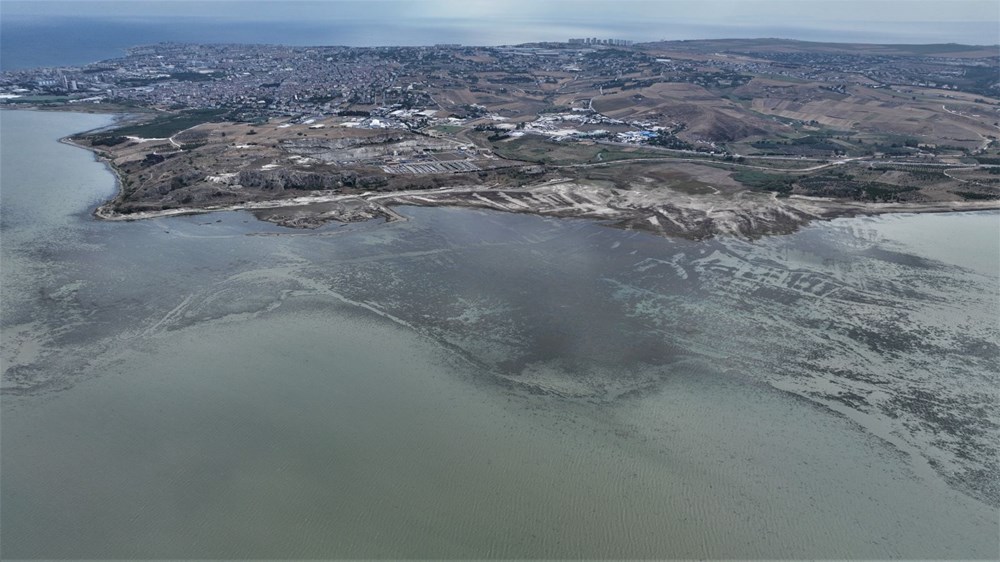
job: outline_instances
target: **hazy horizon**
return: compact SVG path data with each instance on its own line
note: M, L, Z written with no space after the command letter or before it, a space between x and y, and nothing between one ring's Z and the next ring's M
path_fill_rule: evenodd
M762 37L831 42L882 43L955 43L989 45L1000 43L998 6L995 2L979 0L930 1L922 0L843 0L816 2L777 0L706 0L699 2L623 0L613 2L552 0L499 2L439 0L419 2L395 0L261 1L217 0L197 2L186 0L93 1L37 0L2 2L2 21L8 29L66 23L102 22L116 26L140 28L169 24L181 26L173 32L188 41L213 42L213 33L222 41L232 40L233 28L248 28L234 39L244 41L256 33L262 37L261 42L274 42L270 28L294 26L300 33L282 34L285 43L304 44L295 37L327 39L322 43L361 46L417 44L423 38L482 45L512 44L535 41L558 41L577 36L617 37L639 41ZM364 33L351 33L352 26L365 26Z

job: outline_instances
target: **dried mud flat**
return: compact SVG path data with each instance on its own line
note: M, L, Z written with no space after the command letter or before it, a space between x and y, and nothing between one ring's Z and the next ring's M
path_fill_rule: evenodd
M373 201L369 201L356 197L346 197L342 199L328 202L260 209L254 210L253 214L260 220L292 228L317 228L331 221L335 221L347 223L371 220L381 217L388 222L405 219L392 209Z
M794 195L782 198L774 194L743 191L692 195L669 189L618 189L569 180L554 180L533 187L519 188L449 188L345 195L332 191L306 197L210 206L127 213L119 213L110 203L98 208L94 216L107 220L131 220L235 210L250 210L258 219L293 228L316 228L333 221L354 222L382 217L388 222L406 219L390 208L397 205L470 207L557 217L596 219L616 227L696 240L725 235L752 240L766 235L791 233L812 221L844 217L906 212L913 213L989 210L1000 208L998 201L948 201L921 203L873 203Z

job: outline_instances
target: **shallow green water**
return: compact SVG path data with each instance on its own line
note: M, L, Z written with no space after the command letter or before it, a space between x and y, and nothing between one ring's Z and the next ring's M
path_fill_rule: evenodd
M103 124L105 117L4 111L0 224L3 386L0 432L0 520L5 558L657 557L934 558L994 557L997 552L997 265L1000 219L996 213L903 216L840 220L754 243L728 240L694 243L611 229L587 221L561 220L469 210L403 208L407 223L330 226L316 232L288 231L235 212L124 224L91 221L87 208L113 192L112 177L84 151L53 142L59 136Z

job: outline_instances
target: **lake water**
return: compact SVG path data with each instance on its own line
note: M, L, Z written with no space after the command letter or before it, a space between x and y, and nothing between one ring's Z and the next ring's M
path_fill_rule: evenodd
M354 224L300 232L263 223L242 212L120 223L95 222L88 211L114 193L113 176L87 152L55 141L61 136L109 123L109 116L4 111L2 121L0 282L3 378L0 412L0 517L4 558L993 558L998 554L998 347L1000 216L993 212L841 219L761 241L683 241L609 228L593 222L448 208L400 208L408 222Z

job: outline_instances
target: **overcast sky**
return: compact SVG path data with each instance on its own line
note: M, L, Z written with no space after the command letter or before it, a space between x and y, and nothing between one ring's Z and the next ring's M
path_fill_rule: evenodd
M989 0L535 0L352 0L251 2L235 0L122 0L101 1L81 0L0 0L0 14L3 18L98 17L103 19L147 21L181 16L205 20L243 22L255 21L333 23L386 19L431 25L450 25L512 26L522 22L541 28L550 24L555 31L567 26L598 31L632 30L634 40L696 38L700 35L744 37L780 35L807 40L814 31L818 40L897 42L954 42L988 44L1000 43L1000 0ZM550 39L565 40L556 31Z

